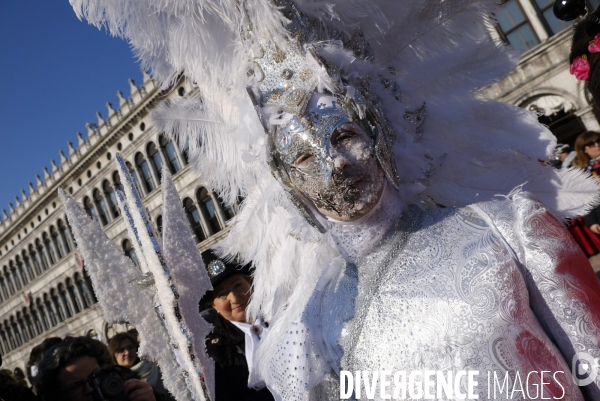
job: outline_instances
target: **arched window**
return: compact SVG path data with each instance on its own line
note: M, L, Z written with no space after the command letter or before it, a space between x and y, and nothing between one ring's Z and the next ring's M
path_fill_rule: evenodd
M7 283L8 290L10 295L12 296L15 292L15 285L13 279L13 277L10 271L5 265L4 267L4 276Z
M17 291L18 291L22 288L22 284L20 279L19 274L12 261L9 261L9 266L10 276L12 279L12 281L16 290Z
M98 214L99 221L101 222L101 225L106 225L109 220L109 214L108 207L104 198L99 190L95 189L93 192L94 203L95 203Z
M18 317L15 321L18 333L21 340L21 345L29 340L27 334L23 318L20 313L21 312L17 312Z
M131 175L134 185L140 196L143 196L145 193L142 189L139 178L137 172L129 162L126 162L126 165Z
M47 294L44 294L44 308L47 314L51 328L57 325L60 321L60 316L53 301L52 297Z
M163 150L167 160L167 165L171 173L173 174L181 170L181 164L179 160L175 146L172 141L168 139L162 134L159 139L159 145Z
M37 335L41 335L44 331L44 327L42 323L42 320L40 316L39 307L40 300L38 298L30 307L30 311Z
M193 202L189 197L184 200L184 207L189 220L196 237L196 242L200 242L206 239L208 237L204 233L201 222L200 214Z
M36 275L35 274L31 259L25 250L22 250L22 255L26 270L29 277L32 281L34 279Z
M59 259L62 259L67 253L63 240L54 226L50 226L50 233L53 245L57 251L57 252Z
M65 313L65 320L71 317L75 314L75 310L71 299L67 290L61 282L58 287L58 293L60 297L60 302L62 303L63 309Z
M12 330L14 335L15 341L15 348L20 346L23 342L23 339L21 331L16 320L14 316L10 316L10 322Z
M51 265L57 262L58 261L57 257L57 253L53 243L47 233L43 233L42 237L43 239L44 244L50 259L50 263Z
M37 251L40 256L41 256L42 266L43 270L44 270L48 269L50 265L49 261L49 257L45 247L43 245L41 240L37 239L36 242Z
M83 288L88 286L77 272L74 277L74 283L80 299L82 309L86 309L90 307L93 303L92 299L87 288Z
M55 311L59 320L59 322L66 320L67 316L65 309L65 304L64 306L63 300L60 294L54 289L51 290L52 301Z
M83 203L86 213L96 221L98 222L99 220L96 210L92 202L89 197L85 197Z
M118 205L115 191L108 180L103 181L103 189L105 196L108 201L109 207L113 218L116 218L120 213Z
M29 333L28 332L26 323L25 318L19 311L17 314L18 317L17 320L18 327L22 338L24 343L28 342L30 339Z
M5 277L0 277L0 289L2 293L2 296L3 300L7 300L10 296L10 294L8 291L8 290Z
M37 334L30 315L24 307L22 311L23 315L23 318L27 334L29 336L29 340L35 338Z
M113 180L114 188L123 192L124 190L124 188L121 182L120 176L118 172L116 170L113 174ZM130 171L131 171L130 165L128 162L126 163Z
M70 229L62 220L58 220L58 224L57 222L59 232L65 246L67 253L71 252L74 248L73 240L71 234Z
M25 269L24 265L19 256L17 256L16 259L17 270L19 274L18 274L23 287L26 286L29 281L29 278L25 270Z
M130 241L128 240L124 240L123 243L123 249L126 256L130 258L135 265L139 267L140 266L139 261L137 257L137 255Z
M157 176L161 178L162 171L163 161L160 153L153 142L150 142L147 147L147 154L152 164Z
M47 311L46 307L39 298L36 301L36 309L38 313L43 329L43 331L49 330L51 326L48 315L49 312Z
M156 226L159 234L162 236L163 230L163 220L162 215L158 215L156 219Z
M135 157L135 163L139 170L141 175L144 188L146 191L148 193L154 190L156 187L149 164L148 163L141 152L138 152Z
M5 320L5 328L7 333L9 344L9 349L11 350L17 347L17 345L14 334L12 326L12 324Z
M27 329L27 325L26 323L25 316L22 315L21 312L17 312L17 320L18 327L22 337L24 343L30 340L31 338Z
M42 265L42 261L38 252L35 251L35 247L31 244L29 247L29 252L31 259L33 263L34 270L36 274L37 275L41 274L42 270L43 272Z
M74 314L78 313L84 309L82 301L79 296L78 290L75 287L71 279L66 279L66 286L67 294L70 299Z
M218 219L216 207L214 201L206 188L201 188L197 193L197 197L200 207L210 226L210 230L212 230L211 235L221 230L221 226Z
M2 350L3 354L10 352L10 346L8 340L7 335L4 329L4 326L2 326L2 328L0 330L0 337L2 345Z
M18 292L24 285L23 281L22 280L20 272L13 261L9 261L9 267L13 281L14 284L17 291Z

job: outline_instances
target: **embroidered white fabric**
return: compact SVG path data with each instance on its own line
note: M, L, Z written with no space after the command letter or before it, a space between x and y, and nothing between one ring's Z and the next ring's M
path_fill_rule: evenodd
M511 199L487 202L456 209L449 208L425 211L411 207L398 222L393 232L379 247L357 259L356 265L346 264L328 269L322 277L302 317L290 331L272 371L279 372L277 388L289 389L283 400L308 400L310 395L306 390L338 370L396 371L437 370L455 373L462 370L477 370L487 379L487 372L495 373L503 379L508 373L511 390L515 384L524 391L510 394L510 399L526 399L528 390L533 395L541 383L539 375L531 378L527 388L526 375L532 371L565 372L555 375L556 380L544 378L545 396L574 400L584 400L582 393L574 383L570 371L572 357L578 350L600 356L600 314L589 305L600 304L600 288L586 259L558 220L528 193L516 193ZM506 399L507 395L489 394L486 379L478 381L477 392L480 399ZM600 399L598 379L582 390L592 399ZM466 380L460 385L466 391ZM297 384L289 384L291 376ZM322 392L322 385L313 391Z

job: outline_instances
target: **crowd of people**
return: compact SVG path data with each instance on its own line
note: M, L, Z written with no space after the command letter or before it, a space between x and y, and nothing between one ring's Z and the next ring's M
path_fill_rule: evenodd
M555 155L556 159L555 168L562 169L574 168L583 170L592 175L596 180L600 182L600 178L598 174L600 171L600 132L592 131L588 131L578 135L574 143L574 150L568 145L558 144ZM568 224L569 231L584 253L589 257L596 255L600 253L600 204L591 208L587 214L579 218L571 220Z
M10 370L1 370L0 399L6 401L63 401L86 401L107 399L128 401L171 401L160 380L159 368L150 361L140 361L137 355L138 342L135 333L120 333L111 339L108 347L100 341L86 336L58 338L54 337L46 339L32 350L27 364L29 384L23 379L19 380Z
M138 356L139 340L136 330L115 334L108 342L108 346L87 336L62 338L50 337L32 349L27 365L27 381L16 377L9 369L0 370L0 401L87 401L104 399L130 401L176 401L164 387L159 366L151 360L142 359ZM216 361L216 387L219 400L262 401L272 401L274 396L263 385L256 383L262 389L256 390L248 387L250 371L247 358L251 358L263 331L268 330L265 323L247 324L245 312L251 293L250 267L223 262L210 254L207 263L213 289L202 298L200 305L200 313L215 326L206 340L207 353Z

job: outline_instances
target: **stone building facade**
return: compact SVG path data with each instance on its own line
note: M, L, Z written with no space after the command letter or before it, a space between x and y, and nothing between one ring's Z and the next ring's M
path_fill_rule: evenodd
M60 163L51 162L51 171L44 167L44 178L37 177L37 185L29 184L29 193L22 191L0 221L0 350L4 368L10 369L20 376L25 375L30 351L45 338L87 335L106 342L114 333L128 329L126 325L108 325L94 295L92 285L83 268L83 262L76 248L56 189L62 188L69 192L103 228L106 234L136 263L137 258L127 237L126 228L116 203L115 190L121 186L113 156L118 152L126 160L150 216L158 232L162 231L160 173L163 164L170 169L201 250L207 249L226 234L225 223L235 212L235 207L225 207L220 200L189 167L185 149L181 150L150 123L149 112L165 100L193 94L195 87L183 79L168 90L162 90L144 73L143 84L138 87L130 80L131 95L126 98L118 91L119 108L107 103L108 114L106 118L97 112L97 124L87 123L87 136L78 133L76 147L68 143L69 155L60 152Z
M587 130L600 130L598 119L589 105L584 90L583 82L570 75L568 58L572 33L571 23L560 21L553 15L552 6L555 0L509 0L504 2L500 11L496 14L497 24L493 33L496 38L504 41L522 54L517 68L500 81L486 89L489 97L519 106L539 113L541 122L549 126L550 130L556 135L558 142L572 145L579 134ZM586 0L588 9L592 10L600 5L600 0Z

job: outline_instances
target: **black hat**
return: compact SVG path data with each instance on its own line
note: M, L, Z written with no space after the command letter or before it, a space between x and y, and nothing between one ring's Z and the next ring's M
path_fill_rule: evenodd
M250 264L242 265L234 261L227 262L222 258L217 257L212 251L208 251L202 254L202 257L212 284L213 290L221 283L227 279L237 274L243 274L247 276L251 274ZM208 297L212 294L212 291L207 291L200 303L204 303L208 301Z

